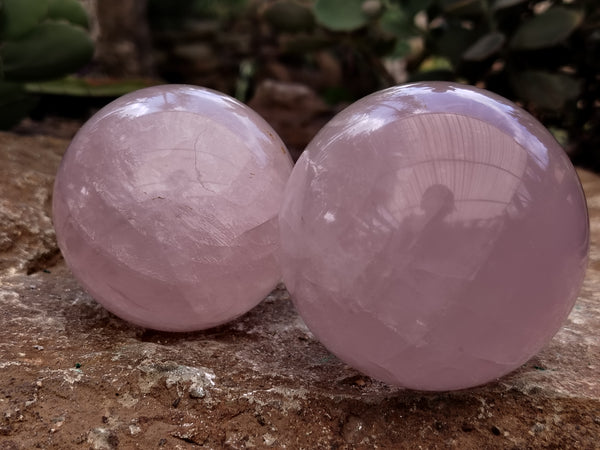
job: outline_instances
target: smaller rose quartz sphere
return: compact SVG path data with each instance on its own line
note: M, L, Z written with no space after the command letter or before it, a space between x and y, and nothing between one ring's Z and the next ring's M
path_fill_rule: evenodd
M292 168L292 162L284 145L270 126L256 113L231 97L211 90L185 85L165 85L140 90L121 97L100 110L79 131L68 148L59 169L54 187L53 216L59 246L72 272L86 290L106 308L121 318L144 327L168 331L187 331L204 329L225 323L246 312L259 303L280 280L280 271L276 257L280 249L277 217L284 187Z
M581 286L587 263L589 227L586 205L580 182L567 156L548 131L528 113L497 95L473 87L439 82L411 84L388 89L359 100L332 119L310 143L293 170L280 213L283 276L295 304L307 325L328 349L350 365L375 378L408 388L439 391L466 388L489 382L517 368L547 344L569 314Z

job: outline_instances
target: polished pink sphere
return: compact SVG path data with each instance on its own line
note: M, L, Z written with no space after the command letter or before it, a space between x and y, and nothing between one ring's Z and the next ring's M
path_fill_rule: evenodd
M466 388L489 382L519 367L543 347L559 329L574 304L586 270L589 241L589 225L584 194L573 166L551 134L527 112L497 95L469 86L433 81L394 87L371 95L351 105L329 122L308 146L295 167L286 188L280 216L283 278L303 319L319 340L342 360L366 374L389 383L415 389L440 391Z
M292 163L285 146L270 126L252 110L229 96L211 90L185 85L165 85L140 90L119 98L102 109L81 128L68 148L58 172L54 189L53 216L59 246L73 274L93 297L114 314L141 326L165 331L186 331L203 329L222 324L246 312L260 302L281 279L277 256L280 247L277 216L284 187L292 168Z

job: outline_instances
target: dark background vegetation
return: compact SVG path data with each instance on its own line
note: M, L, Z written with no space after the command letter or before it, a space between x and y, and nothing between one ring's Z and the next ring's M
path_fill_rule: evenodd
M331 115L351 102L378 89L405 82L421 80L452 80L486 88L517 102L541 120L553 133L576 163L600 171L600 7L597 0L545 1L501 0L119 0L0 0L0 127L24 130L21 119L29 114L36 122L50 116L68 116L85 120L94 110L118 95L143 86L164 82L197 84L223 91L253 106L269 120L297 152Z

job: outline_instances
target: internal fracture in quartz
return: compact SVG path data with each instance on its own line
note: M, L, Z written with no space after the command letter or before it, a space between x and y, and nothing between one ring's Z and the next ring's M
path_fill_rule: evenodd
M224 323L246 312L258 303L280 281L280 271L276 257L280 247L277 216L285 183L291 171L292 163L283 143L269 125L248 107L221 93L187 85L167 85L144 89L121 97L101 110L82 127L67 150L56 178L53 203L54 223L60 248L71 270L85 288L103 305L118 316L144 327L172 331L199 330Z
M310 329L337 357L374 378L415 389L444 390L465 388L488 382L517 368L541 349L559 329L575 302L586 269L589 240L587 209L579 180L568 158L547 130L529 114L501 97L472 87L438 82L399 86L370 95L347 108L322 129L299 160L288 183L280 216L284 280L298 309Z

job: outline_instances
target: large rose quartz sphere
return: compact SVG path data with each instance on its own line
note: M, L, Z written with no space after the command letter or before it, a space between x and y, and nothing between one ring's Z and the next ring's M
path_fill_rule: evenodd
M292 162L282 142L270 126L252 110L230 97L211 90L185 85L165 85L140 90L119 98L102 109L83 126L70 144L57 174L53 202L54 223L60 248L75 277L94 298L114 314L141 326L165 331L186 331L204 329L224 323L246 312L260 302L278 282L281 276L277 258L280 248L277 216L284 187L292 168Z
M404 387L423 390L451 390L472 387L493 380L522 365L552 338L568 315L581 287L587 262L589 227L586 205L580 182L567 156L548 131L528 113L503 98L475 87L434 82L411 84L381 91L358 101L332 119L312 141L296 165L288 183L280 216L283 278L302 317L320 341L344 362L375 378Z

